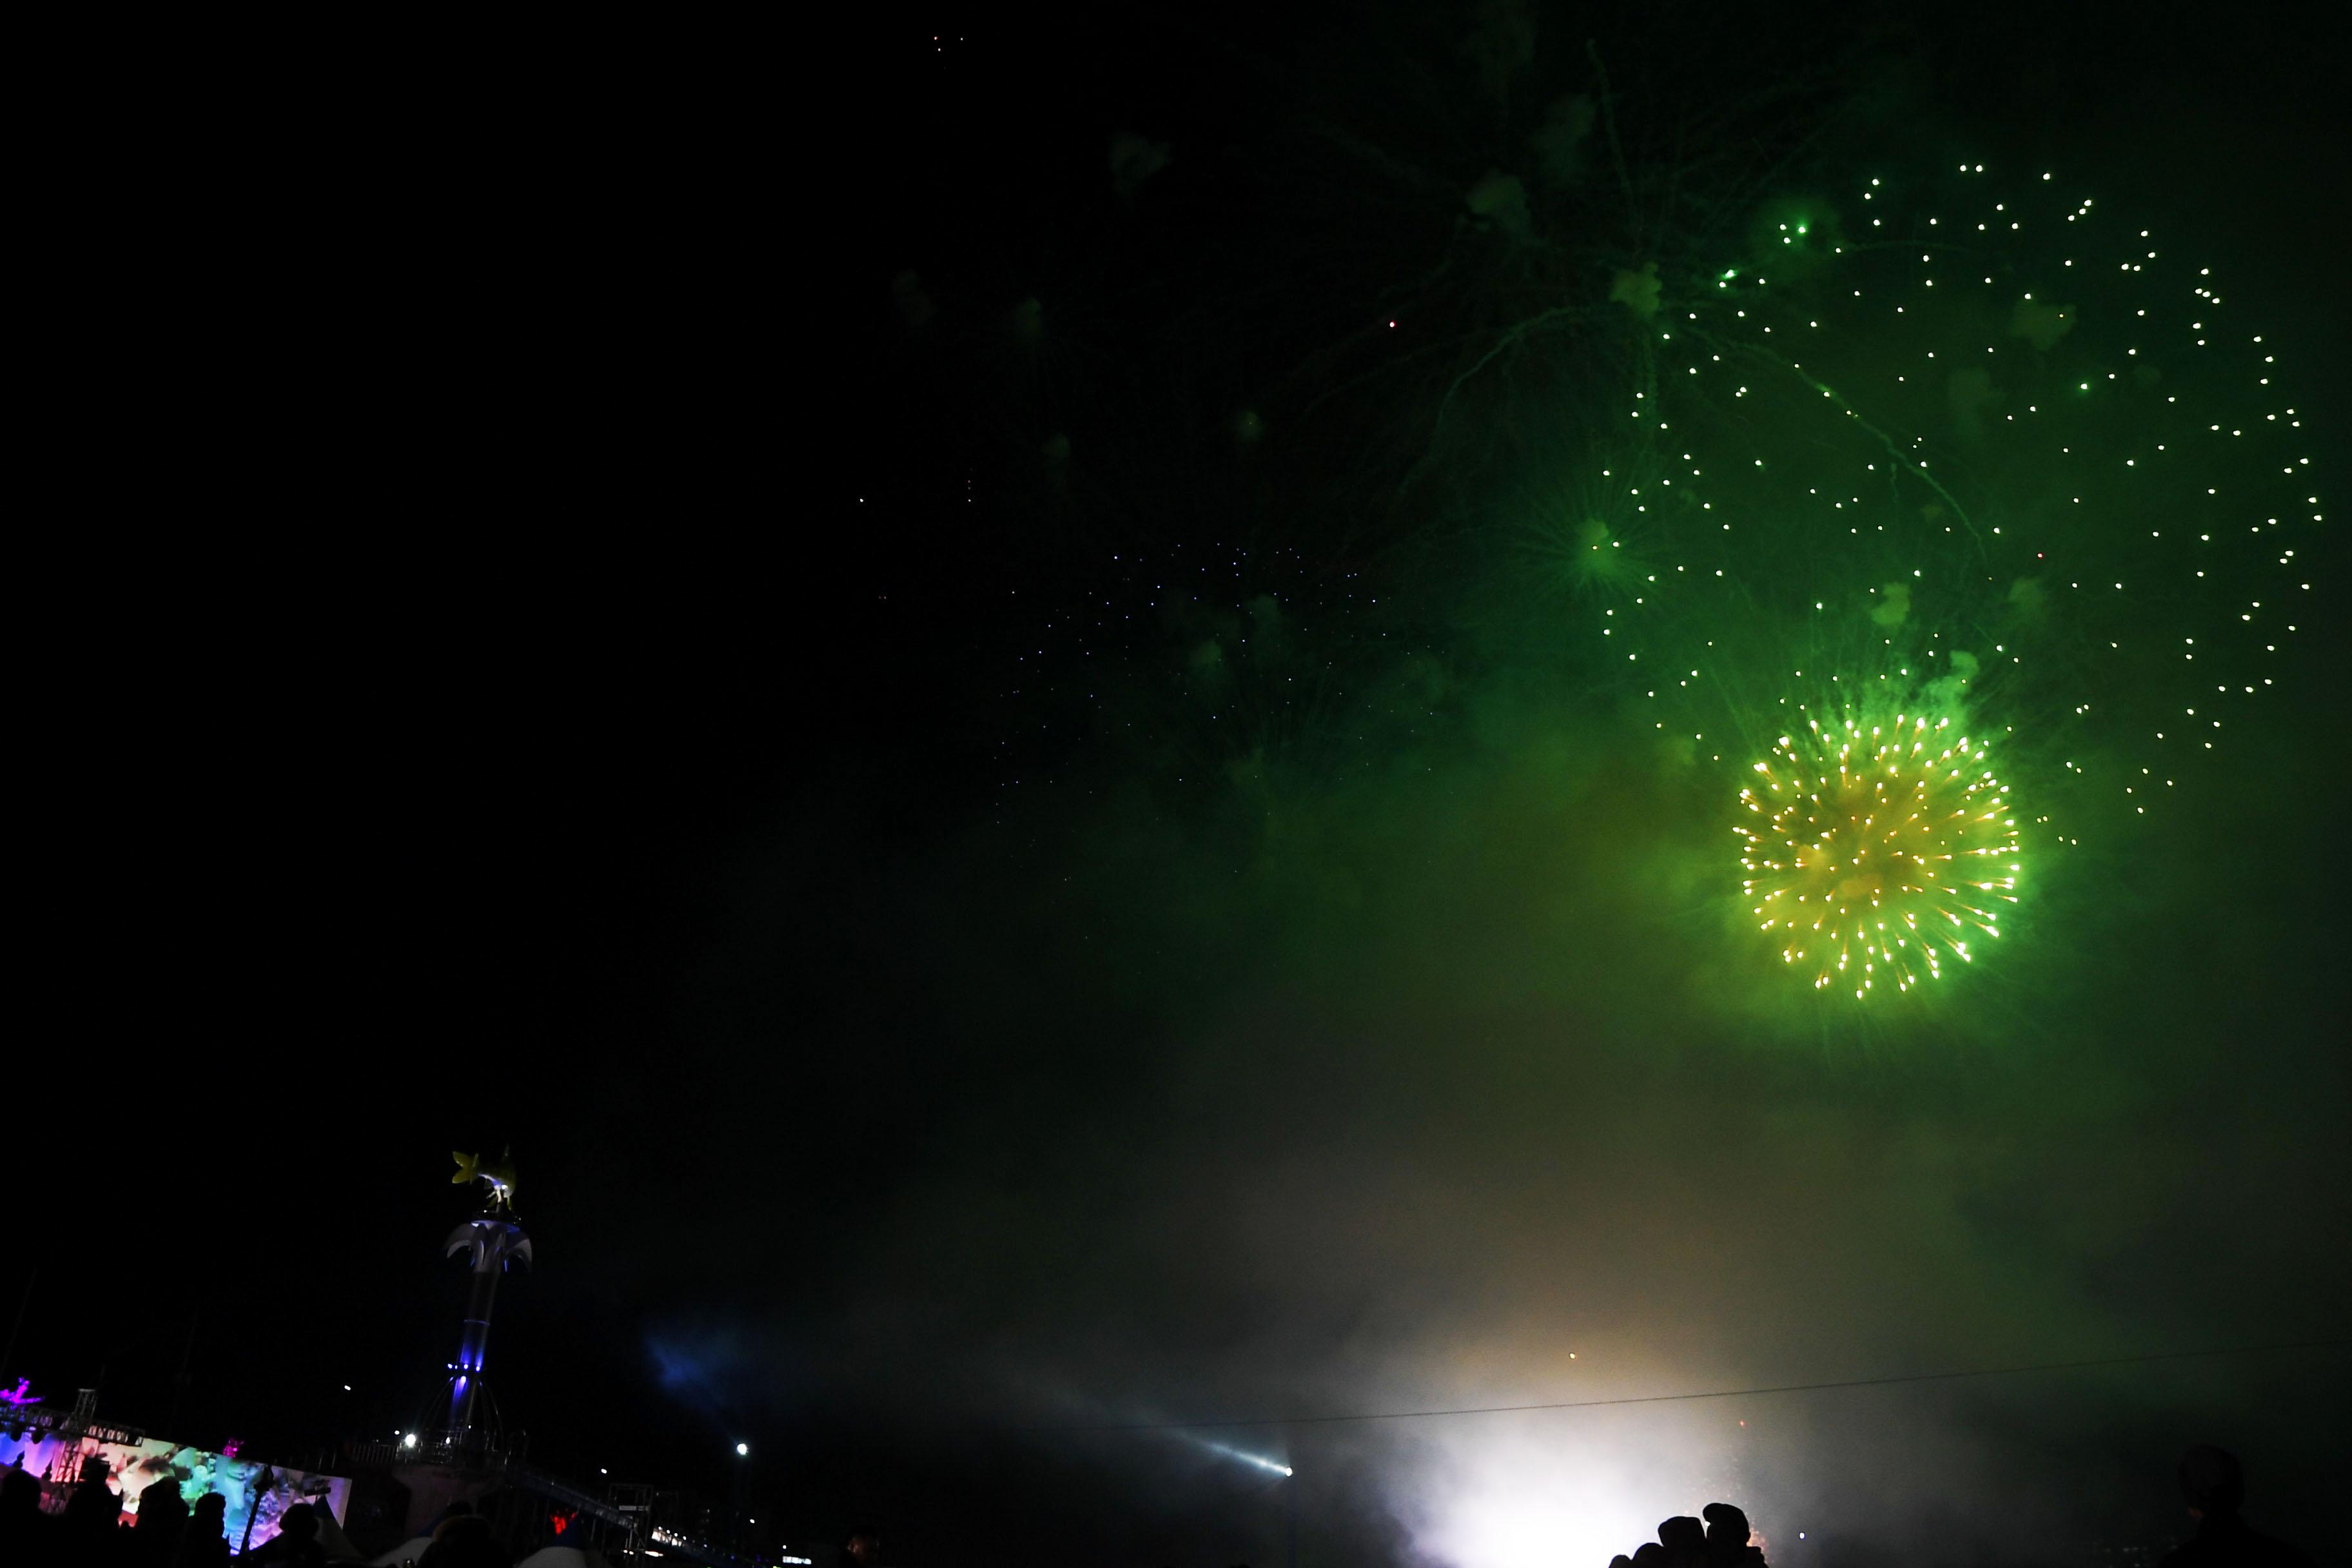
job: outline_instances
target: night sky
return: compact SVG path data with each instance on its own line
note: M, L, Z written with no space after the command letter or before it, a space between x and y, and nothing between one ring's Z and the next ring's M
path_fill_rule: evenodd
M2327 525L2299 533L2297 637L2265 693L2144 817L2095 782L2128 772L2123 721L2056 724L2074 680L2099 715L2172 701L2165 672L2099 673L2083 616L2050 616L2054 681L2000 688L2035 875L1999 955L1899 1007L1801 997L1734 921L1728 774L1674 752L1591 628L1612 584L1552 572L1546 497L1589 508L1640 335L1612 283L1654 261L1667 297L1742 258L1757 213L1960 160L2049 169L2210 266L2293 390L2303 491L2333 501L2344 400L2342 27L2285 9L2146 8L2125 26L1982 10L1729 21L1717 7L1492 5L1121 10L1053 21L887 5L770 32L222 40L217 71L75 52L91 121L58 258L77 282L14 577L23 880L9 1102L18 1222L0 1313L26 1304L7 1375L164 1436L288 1458L425 1421L457 1325L449 1152L512 1148L539 1264L501 1293L490 1382L544 1468L729 1493L734 1442L752 1444L752 1510L803 1542L877 1520L894 1563L1188 1564L1279 1561L1285 1463L1297 1468L1302 1563L1594 1565L1718 1496L1745 1505L1780 1563L2068 1562L2179 1533L2171 1461L2200 1440L2247 1458L2253 1516L2317 1551L2347 1378L2342 554ZM2336 1347L1595 1410L1208 1428L1159 1425L1616 1399L2333 1340ZM2095 490L2073 542L2120 573L2168 502ZM1752 563L1743 651L1782 635L1770 599L1818 563L1794 526ZM1658 626L1660 657L1712 647L1713 612ZM2221 614L2190 581L2142 619ZM2009 469L2022 519L2045 474Z

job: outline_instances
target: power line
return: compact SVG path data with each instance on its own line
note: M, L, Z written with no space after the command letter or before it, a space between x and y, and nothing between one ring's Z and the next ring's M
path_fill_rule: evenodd
M2225 1347L2049 1363L1778 1385L1596 1399L1498 1405L1272 1417L1105 1424L1044 1428L1060 1432L1132 1432L1304 1426L1564 1410L1706 1400L1858 1388L2139 1364L2220 1356L2352 1347L2352 1337L2262 1345Z

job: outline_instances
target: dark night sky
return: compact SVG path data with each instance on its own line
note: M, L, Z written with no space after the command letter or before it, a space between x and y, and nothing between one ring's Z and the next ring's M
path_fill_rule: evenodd
M66 326L15 584L23 879L11 1092L19 1227L0 1311L37 1269L12 1365L54 1396L103 1376L107 1412L161 1430L194 1313L191 1379L170 1436L278 1447L403 1427L430 1398L460 1289L433 1250L463 1212L447 1152L512 1144L541 1265L501 1300L494 1383L551 1468L640 1474L724 1496L733 1437L759 1446L755 1493L797 1538L877 1516L899 1561L1223 1563L1271 1553L1279 1501L1242 1468L1180 1437L1041 1434L1045 1426L1591 1397L2321 1337L2341 1311L2345 1220L2340 625L2319 627L2293 700L2147 844L2145 873L2064 896L2068 934L1923 1054L1894 1040L1773 1053L1670 992L1629 847L1674 815L1610 760L1601 727L1484 749L1446 732L1371 741L1377 766L1292 787L1297 860L1255 858L1218 795L1065 717L1091 673L1024 662L1042 627L1118 592L1107 553L1261 544L1249 584L1447 658L1444 601L1364 539L1341 466L1376 425L1282 456L1242 501L1189 457L1184 421L1252 397L1310 399L1276 376L1391 258L1300 258L1321 210L1278 172L1285 126L1409 68L1376 40L1465 22L1360 23L1352 7L1025 21L882 6L813 33L205 40L205 59L64 50L89 124L53 240ZM1696 1510L1693 1477L1746 1498L1768 1532L1798 1515L1915 1541L2155 1539L2177 1447L2218 1436L2267 1466L2270 1517L2310 1531L2347 1390L2343 1352L1630 1413L1208 1436L1301 1460L1312 1562L1502 1561L1494 1493L1546 1497L1555 1444L1635 1518ZM2304 337L2294 352L2323 432L2342 430L2340 21L2323 37L2295 11L2142 10L2126 27L1996 15L1802 24L1754 40L1670 6L1559 20L1606 41L1625 79L1726 95L1853 47L1838 91L1899 103L1919 142L2060 159L2203 239ZM1120 467L1104 492L1046 509L984 467L1005 398L964 359L923 360L892 304L899 270L919 271L948 325L1056 289L1084 304L1060 395ZM1459 711L1538 733L1545 702L1495 668L1454 677ZM1171 144L1169 170L1123 204L1104 155L1122 131Z

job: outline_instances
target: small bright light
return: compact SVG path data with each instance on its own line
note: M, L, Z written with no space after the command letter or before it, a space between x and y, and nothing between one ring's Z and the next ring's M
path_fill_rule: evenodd
M403 1447L415 1448L419 1441L415 1433L409 1433L403 1437L402 1444Z
M749 1451L748 1443L739 1442L735 1447L735 1450L740 1457L748 1457Z

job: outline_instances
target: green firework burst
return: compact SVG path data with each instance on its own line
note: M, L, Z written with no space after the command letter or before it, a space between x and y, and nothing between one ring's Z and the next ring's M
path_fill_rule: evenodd
M1779 943L1782 961L1821 990L1848 991L1861 1001L1888 982L1899 992L1941 975L1946 959L1973 963L1977 937L2000 938L2000 905L2015 903L2022 852L2007 788L1988 766L1989 746L1960 732L1950 718L1897 712L1880 722L1853 716L1824 728L1818 721L1776 741L1771 757L1753 764L1756 781L1740 790L1743 889L1759 930Z
M1839 195L1771 205L1732 264L1662 281L1655 310L1632 313L1638 366L1606 437L1623 528L1643 541L1632 592L1578 598L1571 627L1623 699L1696 763L1735 773L1744 905L1785 963L1822 993L1903 993L1982 953L2014 900L2024 850L2120 837L2188 768L2224 747L2234 716L2274 697L2317 590L2304 559L2324 510L2312 471L2314 443L2280 368L2285 333L2243 314L2201 259L2041 173L2008 181L1973 165L1914 180L1869 175ZM1900 715L1908 738L1898 760L1861 738ZM1970 737L1930 771L1912 745ZM1989 747L2021 793L1991 778Z

